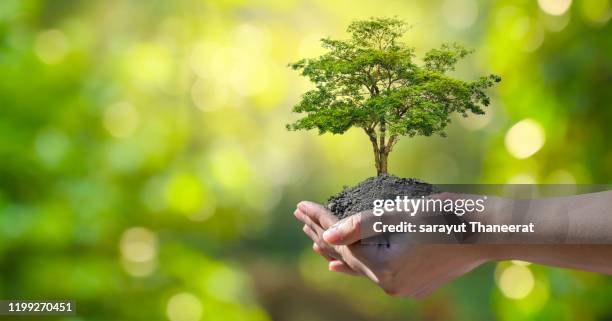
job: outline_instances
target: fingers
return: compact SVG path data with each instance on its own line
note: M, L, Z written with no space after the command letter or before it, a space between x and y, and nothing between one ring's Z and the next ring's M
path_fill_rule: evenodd
M305 224L304 228L308 227L308 229L304 229L304 231L321 249L324 252L329 256L339 258L340 255L334 246L324 241L322 237L324 230L321 226L312 220L311 217L302 212L299 208L294 213L295 217L300 221Z
M318 204L310 202L301 202L294 214L297 219L305 224L303 228L304 233L315 243L313 250L323 256L327 259L331 258L342 263L333 263L332 268L337 269L338 272L355 273L358 275L365 275L374 280L376 280L371 271L355 258L346 246L336 246L324 241L323 236L325 229L337 222L337 218L332 215L329 211L322 206Z
M349 267L354 271L369 278L369 279L378 284L379 283L379 279L367 265L355 255L357 247L363 247L358 244L357 245L341 246L335 246L339 254L342 261Z
M327 242L331 244L340 245L344 245L353 243L359 240L360 229L361 223L362 218L360 213L346 218L338 222L332 226L323 233L323 239Z
M318 223L325 230L338 221L336 217L331 214L331 212L322 205L312 202L307 201L303 201L298 204L298 209L316 223Z
M324 228L323 228L300 210L296 209L294 213L294 216L300 221L311 228L312 230L320 236L323 234L324 230Z
M362 274L354 270L347 264L341 260L332 257L326 254L324 250L315 243L313 243L313 251L320 255L328 261L328 270L335 272L339 272L355 276L361 275Z
M335 272L339 272L355 276L358 276L362 274L354 270L344 262L339 260L333 260L328 263L328 269L331 271Z
M313 251L318 254L325 258L326 260L331 262L332 261L336 260L335 258L327 254L317 243L313 243Z
M348 246L332 246L321 240L317 235L308 225L304 225L303 229L304 233L312 239L315 243L313 246L313 250L324 257L326 259L331 262L338 261L329 266L330 271L342 272L353 275L364 275L366 276L376 283L378 283L378 277L366 266L352 254L356 250L350 250Z
M331 244L338 245L347 245L355 243L360 240L375 236L379 234L372 227L373 223L380 220L380 218L373 215L371 211L364 211L345 218L332 226L323 233L323 240Z
M320 242L319 238L315 231L307 225L304 225L303 227L303 231L313 242L318 243Z
M372 210L366 210L342 219L326 230L323 234L323 239L330 244L339 245L346 245L353 244L361 240L377 237L381 237L385 236L380 226L376 227L376 223L380 223L386 225L394 225L405 222L405 217L393 211L384 213L384 216L375 216Z
M316 243L313 246L313 250L327 259L331 261L342 261L346 267L338 267L338 272L346 272L345 270L349 269L358 275L365 275L377 283L377 278L372 271L356 258L354 256L347 246L337 246L329 245L318 236L308 225L304 225L303 228L304 233Z
M336 259L340 259L343 257L339 253L334 246L330 245L323 241L321 237L321 233L316 232L308 225L304 225L303 228L304 233L315 243L313 246L313 250L326 258Z
M356 276L360 275L362 274L354 270L343 261L330 256L327 254L325 252L317 243L313 243L313 251L325 258L328 262L328 268L330 271L343 273Z

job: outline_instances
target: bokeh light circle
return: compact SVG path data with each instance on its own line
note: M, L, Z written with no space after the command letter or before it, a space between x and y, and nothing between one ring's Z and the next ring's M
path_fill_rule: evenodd
M157 257L157 238L154 232L144 227L133 227L128 229L122 234L119 245L122 258L122 264L127 273L133 276L140 277L148 276L153 272L155 265L155 261Z
M565 13L569 8L571 6L572 0L538 0L538 4L541 10L548 14L557 16Z
M518 159L522 159L530 157L541 149L545 142L545 133L543 127L536 121L532 119L524 119L511 127L506 134L505 139L505 145L510 154Z
M534 278L530 269L526 266L513 264L502 271L499 278L498 285L500 290L505 297L512 299L521 299L526 297L532 290L534 286Z
M458 29L466 29L474 24L478 16L478 6L475 0L445 0L442 5L442 12L446 22L452 27Z
M167 316L170 321L197 321L201 318L203 313L203 309L201 301L194 295L190 293L186 292L182 292L174 295L169 299L167 304L166 311Z
M65 35L62 31L55 29L51 29L40 33L37 37L34 46L34 50L39 59L46 64L55 64L61 62L67 53L69 48L69 44Z

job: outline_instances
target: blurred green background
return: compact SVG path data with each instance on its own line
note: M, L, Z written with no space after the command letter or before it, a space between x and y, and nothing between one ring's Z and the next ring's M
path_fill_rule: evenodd
M318 136L313 132L286 132L284 124L299 117L289 110L310 84L285 66L290 62L322 53L318 40L323 36L346 37L345 28L351 20L376 16L397 16L415 25L404 40L417 48L417 55L446 41L458 41L477 51L460 64L455 76L467 79L486 73L500 74L504 80L491 93L493 102L485 116L459 119L449 126L448 137L403 139L390 156L390 171L398 176L417 177L432 183L610 183L612 175L612 116L611 5L609 0L476 1L472 0L406 1L242 0L69 1L1 0L0 5L0 299L75 299L78 303L77 317L49 317L45 320L413 320L612 320L612 281L606 276L511 262L485 265L420 302L389 297L365 280L326 272L326 262L316 256L291 213L300 199L322 201L339 190L376 173L366 135L355 129L342 136Z

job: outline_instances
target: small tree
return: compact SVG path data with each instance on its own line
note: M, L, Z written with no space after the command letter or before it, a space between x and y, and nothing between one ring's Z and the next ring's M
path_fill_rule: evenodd
M348 40L321 39L322 45L329 52L317 58L301 60L289 65L292 69L297 70L315 84L316 88L303 94L300 102L292 108L294 112L307 115L286 127L290 130L317 129L320 134L326 133L341 134L354 126L362 128L369 138L373 148L377 175L387 174L388 155L401 136L430 135L437 133L445 137L443 130L450 122L450 113L457 112L467 118L468 112L484 114L483 107L489 105L489 98L483 91L502 79L495 75L484 76L476 81L468 82L452 78L446 74L453 70L456 63L471 52L457 44L445 44L426 53L420 66L414 62L414 49L401 42L401 38L409 28L404 21L393 18L372 18L368 20L352 22L346 31L352 35Z

